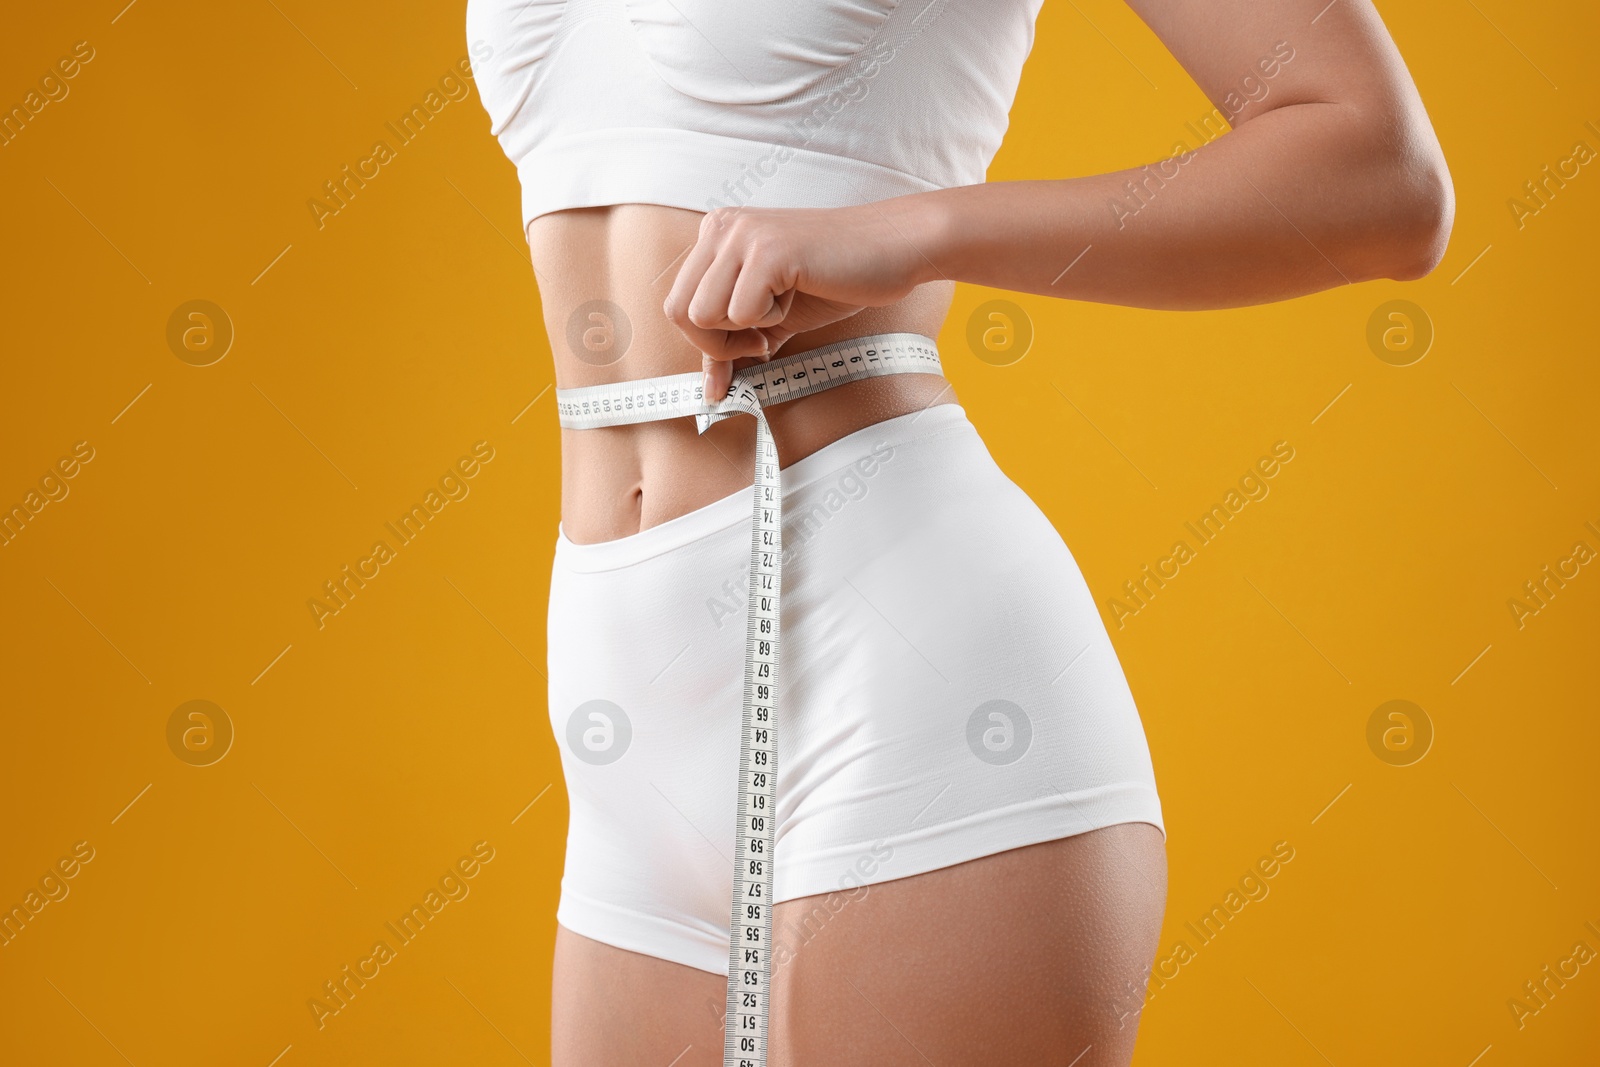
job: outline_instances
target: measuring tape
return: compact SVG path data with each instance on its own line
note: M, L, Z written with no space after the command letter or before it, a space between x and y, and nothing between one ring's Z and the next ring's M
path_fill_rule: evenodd
M700 373L680 374L555 392L560 425L571 430L623 425L694 415L700 434L720 420L747 413L757 420L754 490L736 833L725 1030L725 1067L764 1067L768 1060L777 779L777 676L780 654L780 600L782 581L782 500L779 456L762 407L816 393L849 381L900 373L943 373L935 341L920 334L896 333L863 337L771 361L734 374L727 398L708 405Z

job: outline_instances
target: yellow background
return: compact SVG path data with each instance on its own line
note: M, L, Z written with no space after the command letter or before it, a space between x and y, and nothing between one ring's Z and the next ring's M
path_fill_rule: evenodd
M544 609L557 512L557 442L536 290L519 233L518 190L475 95L452 103L319 230L306 203L468 53L460 5L169 4L112 0L10 11L0 42L0 101L7 110L82 39L96 54L0 155L6 241L0 500L9 510L80 440L95 456L0 554L3 648L0 901L9 910L80 840L95 856L0 954L0 1061L117 1064L541 1063L547 1058L549 967L566 812L543 696ZM942 340L950 377L999 462L1052 516L1103 604L1281 439L1296 458L1114 638L1145 719L1168 819L1172 880L1162 955L1279 840L1296 856L1145 1008L1137 1063L1566 1065L1596 1061L1600 965L1591 961L1520 1028L1506 1003L1583 941L1600 952L1595 780L1600 567L1591 562L1520 629L1506 602L1581 540L1600 551L1593 265L1600 182L1588 166L1520 229L1506 202L1580 140L1600 149L1593 4L1383 3L1444 144L1459 197L1454 237L1442 267L1419 284L1369 283L1271 307L1175 315L1011 296L1035 324L1033 350L1009 368L980 363L965 345L967 315L997 293L964 286ZM1114 0L1048 3L993 179L1078 175L1162 157L1211 106L1138 19ZM305 605L481 439L495 450L458 500L319 631ZM307 1003L480 840L495 851L458 900L319 1031ZM1397 297L1424 308L1437 337L1420 363L1392 367L1367 347L1368 317ZM168 349L167 319L192 298L219 304L237 332L225 359L196 368ZM1420 705L1436 735L1422 761L1393 767L1367 746L1368 717L1393 698ZM196 698L222 707L237 733L220 763L188 766L167 745L169 717Z

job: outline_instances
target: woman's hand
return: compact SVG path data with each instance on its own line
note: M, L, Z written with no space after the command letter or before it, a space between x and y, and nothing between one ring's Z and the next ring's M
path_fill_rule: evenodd
M790 337L846 318L864 308L892 304L938 274L916 245L925 223L917 219L913 196L856 207L825 209L721 208L704 216L696 242L680 269L664 305L665 314L702 353L708 399L719 400L726 394L737 360L768 360Z

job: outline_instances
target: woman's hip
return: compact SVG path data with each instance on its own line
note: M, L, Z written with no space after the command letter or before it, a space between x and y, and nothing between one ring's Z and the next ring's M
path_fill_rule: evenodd
M968 850L1014 836L1081 819L1083 830L1131 816L1160 824L1148 752L1132 696L1076 562L1044 515L996 466L961 409L948 404L862 430L785 469L782 657L778 669L778 817L786 870L807 863L806 884L845 875L879 841L901 841L902 856L937 860L955 827ZM743 665L750 500L742 493L662 526L601 546L559 542L550 604L550 714L566 768L575 824L621 834L642 805L664 813L663 863L687 852L731 850ZM798 896L799 881L779 892Z

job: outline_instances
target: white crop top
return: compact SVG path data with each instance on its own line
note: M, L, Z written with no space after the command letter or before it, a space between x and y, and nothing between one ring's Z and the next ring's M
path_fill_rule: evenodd
M524 225L541 214L567 208L643 202L708 212L717 206L828 207L852 205L920 191L981 183L1004 133L1042 0L469 0L466 15L472 70L495 136L519 171Z

